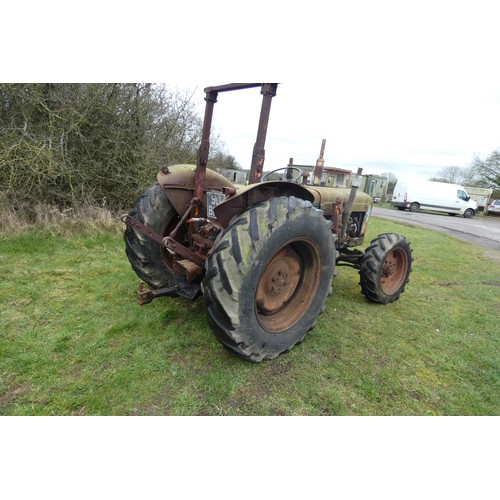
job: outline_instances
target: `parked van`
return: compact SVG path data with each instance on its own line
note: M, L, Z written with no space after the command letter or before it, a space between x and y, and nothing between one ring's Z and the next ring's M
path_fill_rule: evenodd
M413 212L417 212L421 210L428 210L447 213L451 215L461 214L466 218L472 217L477 212L477 204L470 197L461 185L430 181L409 182L411 181L398 180L395 187L391 204L401 210L408 209Z

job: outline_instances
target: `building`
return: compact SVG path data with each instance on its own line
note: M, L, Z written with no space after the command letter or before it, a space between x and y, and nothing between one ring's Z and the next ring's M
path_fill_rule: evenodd
M362 175L360 190L370 195L374 200L374 202L378 203L384 200L387 192L388 184L388 179L385 177L374 175Z
M324 166L320 186L347 188L351 186L352 176L352 172L353 171L339 168L328 167ZM307 173L308 174L306 183L310 185L312 182L313 173L315 166L313 165L296 165L292 163L290 166L301 169L303 173Z
M247 172L243 170L235 170L218 168L214 169L234 184L241 184L245 185L247 182Z
M488 202L489 198L492 195L493 189L491 188L465 187L466 191L472 200L476 201L478 207L478 211L483 211Z

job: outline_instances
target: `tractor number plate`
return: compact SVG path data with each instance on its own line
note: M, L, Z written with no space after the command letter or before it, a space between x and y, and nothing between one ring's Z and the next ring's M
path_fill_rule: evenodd
M217 218L214 211L215 207L219 204L225 199L225 195L222 193L207 192L207 216L211 218Z

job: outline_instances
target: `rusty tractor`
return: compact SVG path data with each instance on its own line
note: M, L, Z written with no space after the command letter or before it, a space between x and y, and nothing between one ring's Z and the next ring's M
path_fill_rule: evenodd
M409 242L400 234L386 233L375 238L364 252L352 247L362 246L373 204L371 197L357 190L361 168L349 189L322 186L324 140L311 180L298 168L291 165L264 174L265 142L272 98L276 95L278 83L247 83L214 86L205 89L205 111L201 142L196 165L175 165L162 168L157 176L157 181L146 190L122 221L127 225L124 236L127 256L134 271L143 282L139 286L139 304L145 304L160 296L176 296L192 299L202 295L208 321L216 337L225 347L244 358L255 362L276 357L301 341L314 326L330 293L337 266L348 266L358 270L362 295L370 302L385 304L396 301L404 290L411 272L412 254ZM225 177L207 167L209 159L209 140L214 106L220 93L260 87L262 102L248 185L237 188Z

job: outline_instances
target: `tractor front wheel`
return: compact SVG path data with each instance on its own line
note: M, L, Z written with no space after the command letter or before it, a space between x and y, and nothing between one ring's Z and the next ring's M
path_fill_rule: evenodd
M363 257L359 273L362 293L369 302L385 304L396 301L403 292L408 281L412 263L412 253L409 242L401 235L393 233L385 233L375 238L367 249Z
M207 317L215 335L222 344L244 358L256 362L266 359L271 359L290 349L304 338L308 331L313 328L331 290L331 283L335 270L335 243L328 220L307 201L293 197L278 197L255 206L236 218L218 237L206 263L206 273L202 286Z

